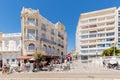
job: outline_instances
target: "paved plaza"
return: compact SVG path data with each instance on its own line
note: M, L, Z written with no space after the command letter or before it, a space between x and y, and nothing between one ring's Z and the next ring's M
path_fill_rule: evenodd
M71 70L69 71L55 71L49 72L49 71L33 72L28 72L14 73L7 75L0 74L0 80L120 80L120 70L108 69L102 68L104 67L100 64L92 63L81 63L80 61L76 61L72 63L71 66Z

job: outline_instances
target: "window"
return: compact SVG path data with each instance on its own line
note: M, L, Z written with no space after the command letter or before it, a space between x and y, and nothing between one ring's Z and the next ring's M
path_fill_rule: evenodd
M105 44L98 44L98 47L105 47Z
M53 55L55 52L55 48L53 46L52 51Z
M106 47L111 47L113 45L109 43L108 44L107 42Z
M54 37L51 37L51 43L54 43Z
M51 29L51 34L54 35L54 29Z
M99 36L97 37L102 37L106 35L102 33L101 33L97 35Z
M11 51L14 50L12 51L16 50L16 44L17 46L16 41L12 40L9 40L8 49L9 50Z
M58 36L61 37L61 33L59 32L58 31Z
M120 26L120 22L118 22L118 26Z
M38 30L36 30L36 40L38 40Z
M46 35L43 33L41 37L43 40L46 39Z
M51 48L52 47L48 46L48 51L46 52L51 53Z
M118 16L118 20L120 20L120 16Z
M120 27L118 27L118 31L120 31Z
M42 23L41 30L46 31L46 26L43 24Z
M99 52L97 53L101 53L103 50L104 49L101 49L97 51Z
M36 19L36 26L38 26L38 19Z
M82 39L88 38L88 35L83 35L85 36L81 36Z
M38 26L38 19L32 18L27 18L27 24L33 26Z
M46 54L47 52L47 46L45 45L44 44L42 49Z
M29 44L28 49L28 50L33 51L35 50L35 46L33 43Z
M88 53L88 50L81 50L81 53Z
M96 34L92 34L94 35L89 35L89 38L93 38L96 37Z
M114 38L107 38L106 41L114 41Z
M81 48L88 48L88 46L81 46Z
M96 22L97 19L95 18L93 19L89 19L89 22Z
M118 12L119 16L120 14L120 9Z
M118 44L118 48L120 48L120 44Z
M118 42L120 42L120 38L118 38Z
M27 39L31 39L35 40L36 39L35 36L35 30L31 29L28 29L27 35Z
M114 34L114 32L110 32L112 33L106 33L106 36L113 36Z
M97 46L95 45L90 45L89 48L95 48Z
M96 53L96 50L89 50L90 53Z

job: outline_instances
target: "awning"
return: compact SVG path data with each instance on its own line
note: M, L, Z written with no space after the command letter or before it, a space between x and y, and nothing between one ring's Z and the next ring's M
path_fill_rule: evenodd
M20 56L16 58L20 60L25 60L34 58L34 56Z

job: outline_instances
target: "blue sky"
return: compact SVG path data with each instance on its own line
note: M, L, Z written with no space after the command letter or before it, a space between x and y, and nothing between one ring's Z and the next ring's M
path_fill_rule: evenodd
M78 21L79 18L81 13L83 13L97 10L106 8L115 7L119 7L120 5L120 0L0 0L0 32L7 33L9 33L20 32L21 30L20 11L21 12L23 6L27 8L39 9L41 15L45 17L53 23L56 23L58 21L62 22L66 27L66 31L68 36L68 52L70 52L75 46L75 36L76 28Z

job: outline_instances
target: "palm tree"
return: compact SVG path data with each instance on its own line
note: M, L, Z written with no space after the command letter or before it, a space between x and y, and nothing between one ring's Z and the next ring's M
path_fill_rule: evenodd
M102 52L101 56L120 56L120 49L116 49L118 48L113 46L110 48L106 49Z

